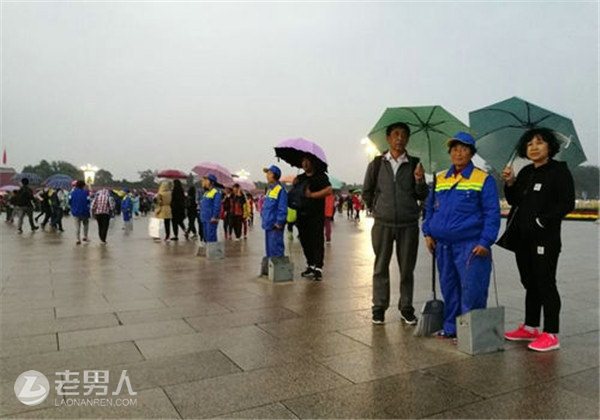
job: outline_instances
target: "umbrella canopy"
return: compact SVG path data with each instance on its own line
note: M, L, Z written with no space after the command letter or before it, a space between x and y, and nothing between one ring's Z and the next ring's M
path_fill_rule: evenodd
M184 172L179 170L173 169L164 169L166 170L162 170L157 173L157 178L176 179L187 179L188 175Z
M561 148L555 159L566 161L572 168L587 160L586 156L582 148L573 124L570 119L540 107L517 97L514 97L471 112L469 115L471 127L475 134L478 153L493 168L500 171L514 159L520 137L528 130L534 128L547 128L553 130L561 142Z
M20 189L20 187L15 185L7 185L0 187L0 192L9 192L16 191Z
M42 180L40 176L34 173L24 172L14 175L12 178L13 181L19 182L23 179L26 178L28 179L30 184L33 185L37 185L41 184Z
M312 156L318 169L326 172L328 164L324 150L318 145L312 141L301 138L284 140L275 146L275 151L276 157L282 159L294 167L302 168L302 160L307 154Z
M338 179L330 175L328 177L331 185L334 190L339 190L343 187L344 183Z
M230 170L219 164L212 162L201 162L192 169L192 173L193 172L200 177L206 176L210 174L214 174L216 176L218 183L227 186L233 185L234 181Z
M241 189L246 191L250 192L256 189L256 187L255 183L249 180L238 180L234 181L236 182L240 185Z
M61 189L70 190L72 187L72 182L70 179L64 178L56 178L54 179L48 180L43 184L47 187L55 189Z
M44 183L45 186L55 189L61 188L62 189L70 189L74 180L70 176L63 174L54 174L46 179Z
M386 131L387 127L395 123L403 122L409 126L411 130L410 140L407 146L408 153L413 156L419 157L426 172L430 174L449 167L451 163L448 153L447 142L454 134L460 131L469 131L468 127L442 107L437 106L430 106L387 108L368 136L378 149L382 152L388 149Z

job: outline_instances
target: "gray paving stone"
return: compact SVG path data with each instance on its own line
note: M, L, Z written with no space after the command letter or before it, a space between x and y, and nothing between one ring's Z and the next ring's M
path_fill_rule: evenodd
M0 340L0 357L7 357L12 356L50 352L58 350L56 334L45 334L39 335L6 339Z
M232 313L224 313L216 315L198 316L186 317L187 322L197 331L210 331L222 328L229 328L256 324L270 322L276 322L286 319L297 318L299 315L287 309L277 307L237 311Z
M136 340L137 346L147 359L165 356L192 353L200 351L219 349L238 344L239 343L245 343L249 346L256 342L268 341L271 342L275 339L267 333L254 326L249 326L208 332L180 335L151 339Z
M19 374L29 370L36 370L46 375L54 376L57 371L91 369L105 367L142 360L143 358L136 346L131 341L119 343L57 351L46 353L8 357L0 359L0 377L4 381L15 381Z
M81 331L66 332L58 334L60 349L66 349L87 346L148 338L151 338L193 333L194 331L184 320L175 320L140 324L135 324Z
M112 313L86 316L81 316L53 319L48 321L26 322L7 324L2 325L0 329L0 333L3 339L8 338L20 337L43 334L83 330L98 328L115 326L119 325L117 317Z
M472 402L481 400L477 396L458 388L452 388L446 383L430 376L417 372L412 372L405 374L392 376L384 379L348 386L284 401L284 405L301 418L413 418L426 417L442 410L460 406Z
M599 415L598 401L592 401L562 388L554 383L549 383L518 390L487 400L468 405L455 409L445 410L431 418L495 418L499 419L508 418L550 418L573 419L596 419Z
M263 369L167 387L165 390L183 417L207 418L255 407L291 398L300 395L309 394L349 384L346 380L318 364L302 363L296 363L267 369ZM188 398L193 394L195 398Z
M299 418L281 403L274 403L250 409L227 414L220 416L220 418L239 419L297 419Z
M156 309L138 310L137 311L129 310L121 311L117 313L120 320L125 324L132 324L153 322L157 321L161 321L216 314L228 314L231 312L220 304L209 302L205 302L194 306L189 305L173 307L164 307Z

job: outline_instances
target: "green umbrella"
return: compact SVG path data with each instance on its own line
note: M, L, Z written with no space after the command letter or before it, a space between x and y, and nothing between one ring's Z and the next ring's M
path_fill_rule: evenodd
M469 114L471 127L475 135L478 153L491 167L500 172L514 160L519 139L529 129L539 127L549 128L554 131L561 142L561 148L555 159L566 161L572 168L587 160L572 122L570 119L535 105L517 97L514 97L474 111Z
M343 187L344 183L338 179L330 175L328 175L329 181L331 185L334 190L339 190Z
M388 149L386 129L389 125L400 122L406 123L411 128L411 135L407 148L409 154L419 157L427 173L432 173L448 168L451 163L448 153L447 142L454 134L460 131L469 131L468 127L441 106L423 106L419 107L409 107L387 108L375 126L368 135L369 138L381 152Z

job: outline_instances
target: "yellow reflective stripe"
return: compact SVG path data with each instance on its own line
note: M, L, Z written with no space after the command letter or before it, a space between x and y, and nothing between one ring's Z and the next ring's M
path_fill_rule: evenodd
M446 173L439 174L436 181L436 185L435 192L449 190L454 187L458 190L466 191L467 190L482 191L485 180L488 175L488 173L478 168L474 168L469 178L465 178L461 176L458 180L454 177L450 177L446 178Z
M282 187L279 185L277 185L274 187L269 191L267 196L270 198L277 199L280 191Z
M213 199L215 196L217 192L217 190L213 188L211 190L204 193L204 197L211 199Z

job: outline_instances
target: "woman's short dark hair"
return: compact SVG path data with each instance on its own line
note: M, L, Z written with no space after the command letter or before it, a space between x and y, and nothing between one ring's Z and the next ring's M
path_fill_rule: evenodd
M409 126L405 123L401 122L397 122L390 125L386 128L386 136L389 136L394 129L399 128L404 129L407 133L410 138L410 136L411 132Z
M517 148L517 153L519 157L523 158L527 158L527 145L534 137L539 136L544 142L548 144L549 156L551 158L555 156L559 151L560 147L560 143L556 135L553 130L546 128L534 128L527 131L522 135L519 141Z
M82 188L85 186L85 182L82 180L78 180L76 183L76 187L81 189Z

